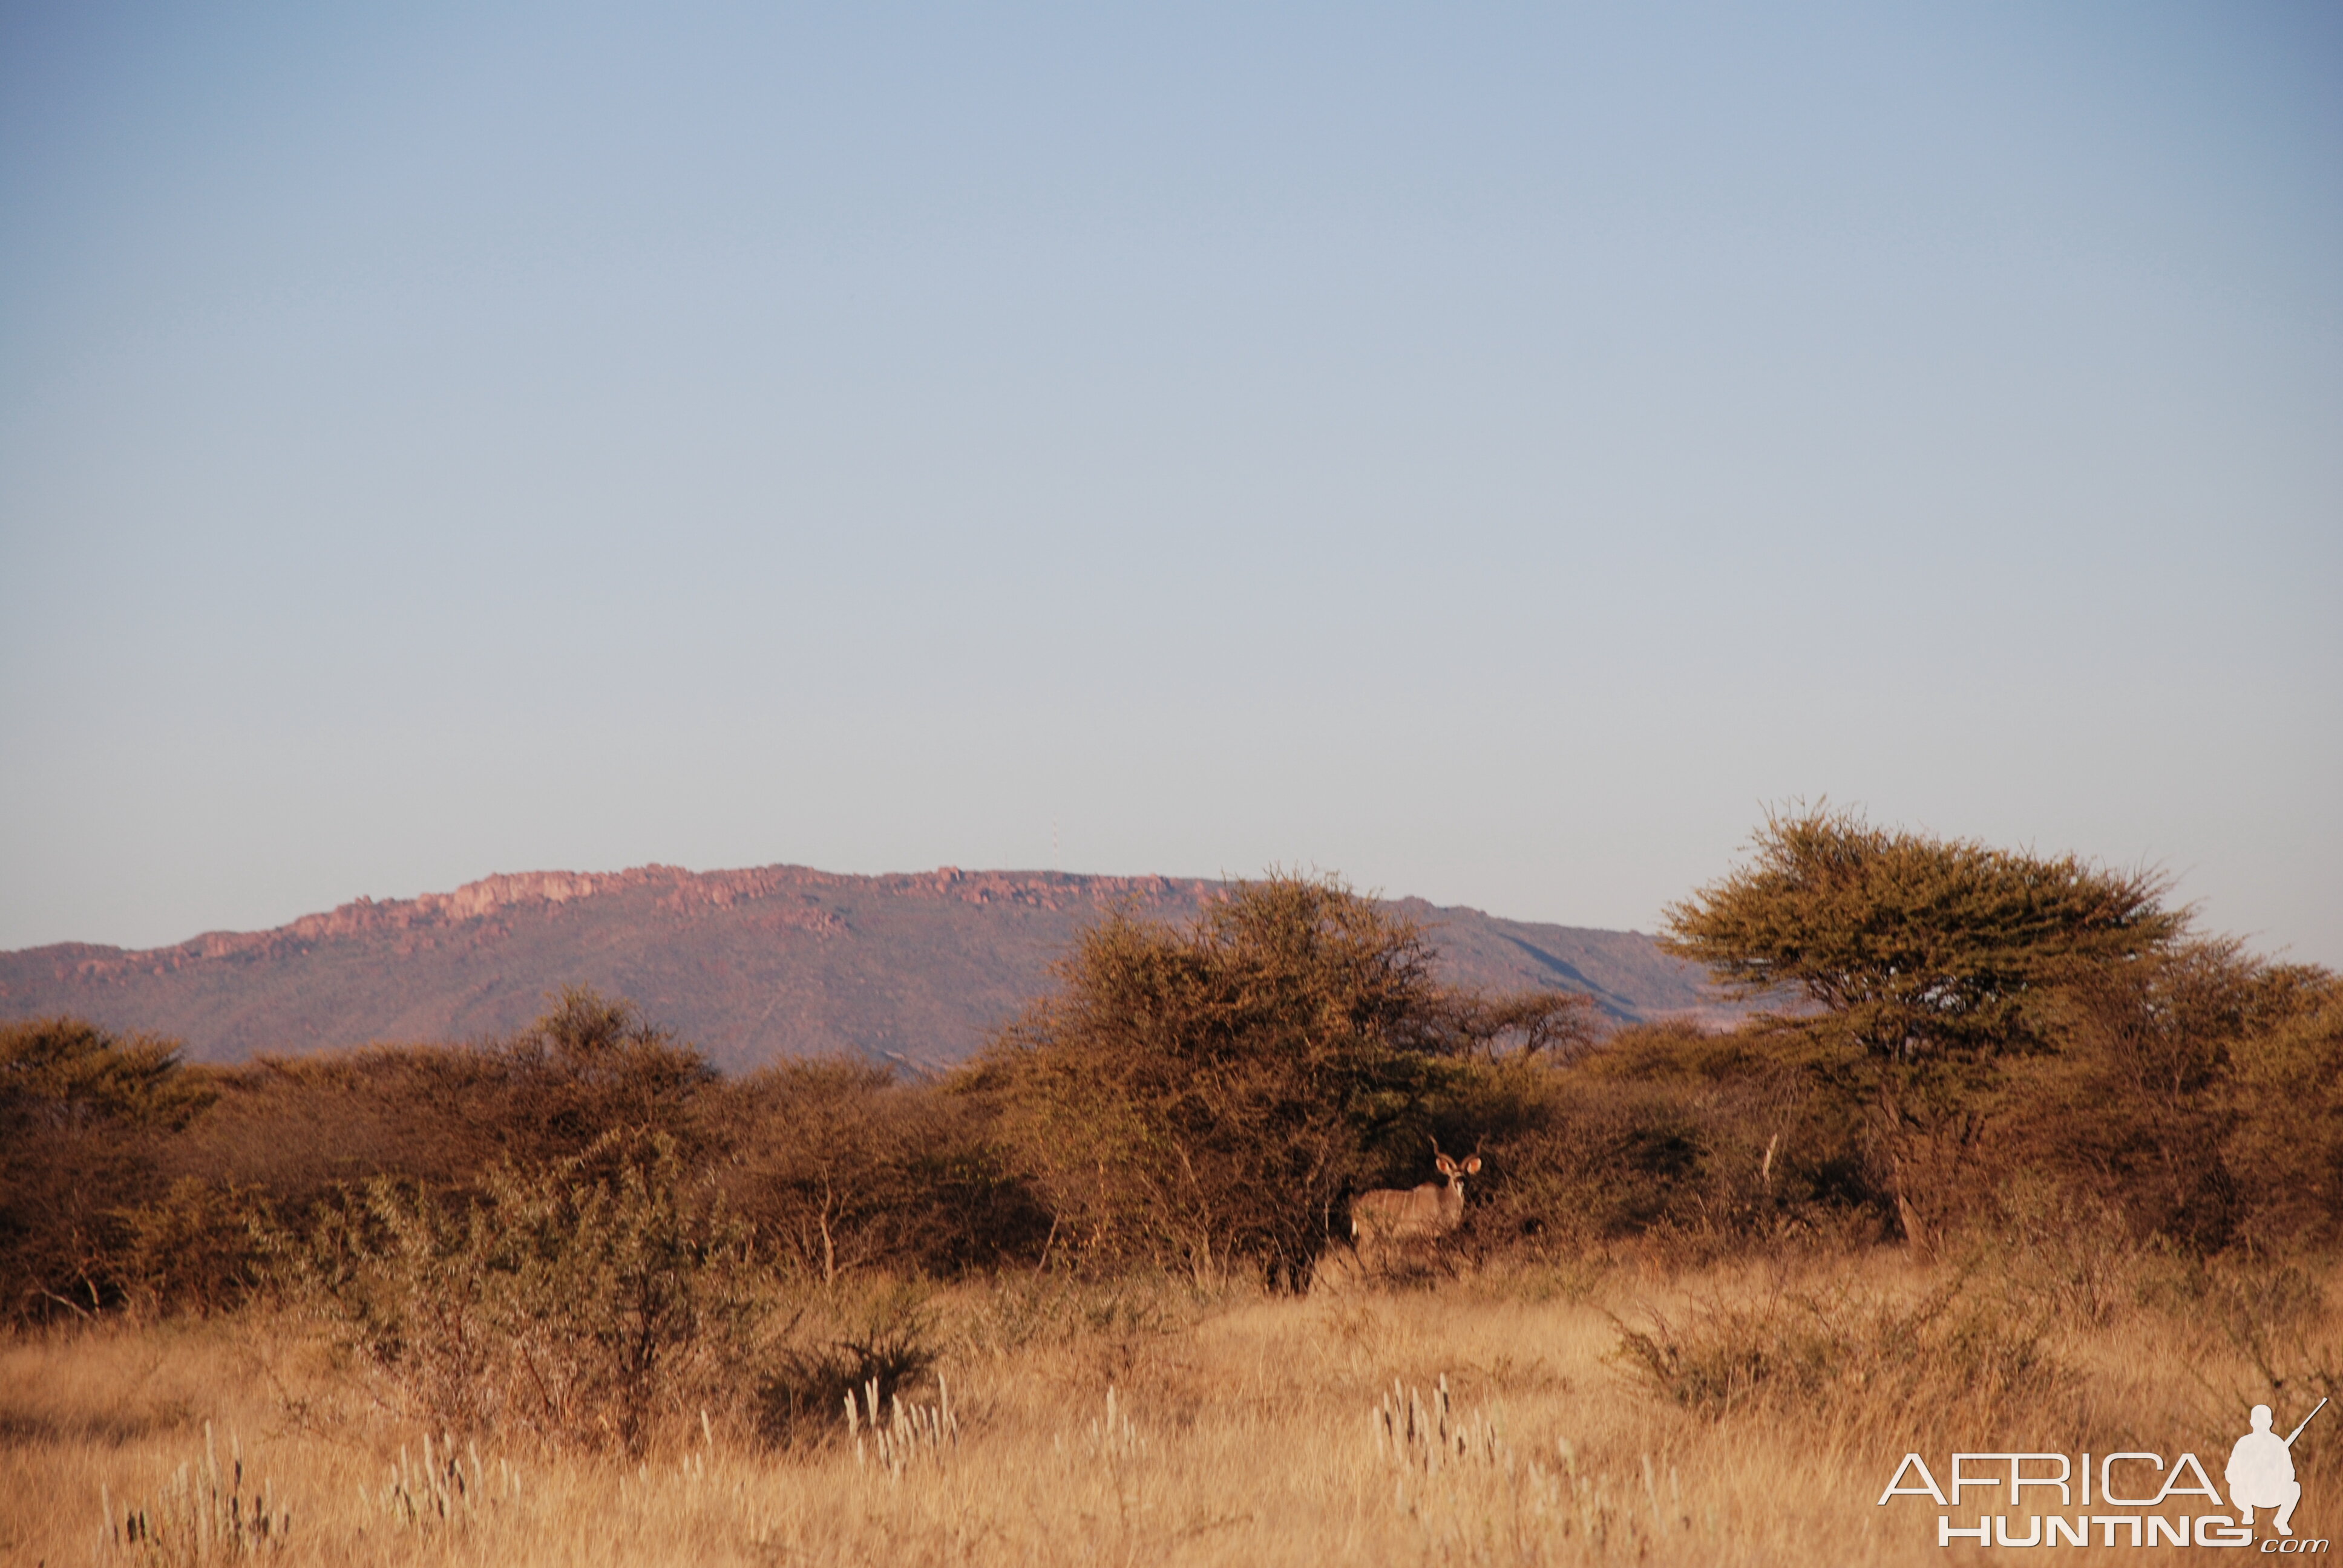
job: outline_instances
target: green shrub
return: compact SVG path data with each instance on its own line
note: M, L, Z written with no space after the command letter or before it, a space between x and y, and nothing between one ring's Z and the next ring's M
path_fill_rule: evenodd
M930 1083L904 1081L885 1067L841 1059L779 1062L722 1088L710 1134L727 1151L719 1177L732 1211L753 1227L758 1255L789 1274L831 1285L848 1274L869 1270L948 1276L1007 1260L1033 1260L1048 1236L1049 1220L1027 1185L1009 1171L980 1103Z
M158 1151L210 1101L206 1079L182 1067L176 1041L116 1035L78 1020L59 1017L0 1024L0 1321L31 1321L71 1312L85 1315L120 1305L126 1298L123 1253L131 1231L125 1215L164 1191Z
M1966 1279L1959 1278L1911 1304L1843 1292L1780 1293L1752 1303L1713 1302L1678 1324L1654 1312L1642 1329L1619 1322L1618 1359L1648 1387L1674 1403L1713 1416L1754 1410L1780 1415L1822 1413L1857 1428L1868 1421L1899 1422L1923 1408L1957 1438L1987 1436L2008 1411L2031 1411L2074 1390L2077 1379L2051 1354L2043 1327L1969 1293Z
M716 1073L698 1053L645 1020L632 1003L572 987L538 1020L512 1037L477 1045L383 1045L257 1060L215 1074L217 1101L178 1141L172 1161L178 1172L261 1189L287 1213L300 1216L346 1184L384 1175L442 1188L470 1188L499 1161L527 1167L578 1155L616 1128L657 1131L671 1139L688 1161L709 1152L708 1116L720 1085Z
M1119 913L1085 933L1059 970L1061 989L1035 1004L985 1055L969 1085L996 1109L1005 1141L1052 1212L1056 1245L1095 1264L1184 1268L1202 1278L1236 1266L1297 1282L1330 1238L1343 1233L1349 1195L1419 1169L1445 1099L1507 1040L1532 1051L1573 1033L1584 1004L1551 992L1494 1002L1443 990L1433 978L1433 951L1419 929L1338 882L1275 874L1238 888L1186 929L1152 924Z
M2263 1252L2282 1253L2343 1241L2343 981L2323 974L2289 991L2278 1021L2234 1047L2234 1086L2221 1139L2221 1156L2229 1178L2237 1186L2240 1238Z
M1885 1202L1866 1164L1861 1114L1827 1082L1770 1055L1750 1036L1665 1023L1631 1026L1566 1061L1514 1060L1483 1069L1451 1096L1463 1118L1492 1129L1485 1153L1487 1174L1468 1208L1468 1231L1483 1251L1570 1251L1649 1232L1703 1236L1725 1251L1764 1244L1797 1233L1838 1234L1880 1224Z
M120 1231L115 1267L126 1291L141 1310L156 1314L183 1313L206 1317L244 1302L266 1271L256 1228L266 1224L268 1210L258 1190L182 1176L155 1199L119 1211Z
M643 1451L659 1422L728 1398L742 1374L749 1307L742 1236L702 1183L691 1181L666 1134L616 1131L579 1154L532 1171L504 1164L488 1171L481 1194L467 1201L378 1178L324 1213L304 1241L286 1246L287 1277L295 1297L334 1324L348 1344L429 1427L458 1433L528 1432L553 1444Z

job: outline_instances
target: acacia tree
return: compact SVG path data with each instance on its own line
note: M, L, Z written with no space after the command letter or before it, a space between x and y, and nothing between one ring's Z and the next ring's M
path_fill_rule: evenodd
M1384 1173L1404 1144L1409 1169L1420 1165L1438 1100L1493 1050L1547 1050L1582 1032L1588 1005L1576 998L1498 1003L1446 990L1434 979L1432 950L1418 928L1338 882L1276 874L1242 886L1185 929L1115 914L1086 933L1059 970L1061 987L1009 1029L980 1062L971 1086L996 1098L1004 1135L1055 1215L1059 1242L1101 1258L1140 1256L1209 1272L1242 1260L1294 1278L1339 1228L1344 1198Z
M2182 936L2187 915L2163 908L2164 880L2149 872L2114 873L2072 855L2051 859L1873 826L1860 813L1803 806L1769 815L1753 839L1750 863L1665 910L1663 949L1704 965L1735 994L1803 1003L1761 1014L1761 1027L1807 1045L1822 1070L1852 1081L1872 1104L1902 1228L1914 1247L1929 1244L1926 1166L1936 1145L1972 1119L1998 1058L2056 1046L2062 998L2085 979L2151 956Z
M0 1023L0 1322L44 1317L60 1310L89 1314L119 1302L125 1293L123 1245L134 1209L162 1192L156 1153L163 1139L183 1128L215 1098L207 1075L183 1067L177 1040L118 1036L76 1018L49 1017Z

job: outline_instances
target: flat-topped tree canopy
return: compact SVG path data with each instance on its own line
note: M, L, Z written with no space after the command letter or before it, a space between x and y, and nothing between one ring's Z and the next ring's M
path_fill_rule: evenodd
M1822 1073L1868 1101L1906 1239L1923 1251L1933 1243L1935 1199L1958 1188L2003 1057L2051 1049L2080 990L2168 952L2186 932L2187 912L2164 908L2165 879L2151 871L2113 872L2073 855L2053 859L1873 825L1858 812L1801 804L1771 812L1753 839L1751 861L1666 910L1663 950L1706 965L1729 989L1745 996L1794 994L1810 1010L1760 1013L1756 1025L1777 1043L1796 1045Z
M2107 966L2139 960L2180 937L2188 916L2163 906L2166 879L2149 871L2115 872L2072 855L2053 859L1873 825L1858 812L1802 804L1772 812L1752 839L1750 862L1665 910L1664 950L1707 966L1729 989L1747 998L1792 992L1821 1010L1802 1025L1890 1060L1979 1057L2041 1047L2057 989Z

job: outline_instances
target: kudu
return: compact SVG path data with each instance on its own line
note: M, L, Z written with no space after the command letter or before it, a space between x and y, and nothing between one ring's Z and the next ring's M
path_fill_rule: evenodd
M1351 1206L1352 1234L1362 1248L1375 1243L1433 1240L1455 1231L1462 1222L1463 1209L1463 1178L1478 1172L1482 1164L1477 1153L1460 1162L1439 1151L1434 1141L1435 1165L1446 1183L1428 1182L1409 1190L1373 1190L1355 1196Z

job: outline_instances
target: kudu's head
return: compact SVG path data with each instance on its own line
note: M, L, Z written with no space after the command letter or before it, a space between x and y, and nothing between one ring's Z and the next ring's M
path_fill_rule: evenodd
M1461 1162L1453 1159L1440 1151L1435 1138L1432 1143L1435 1159L1435 1169L1446 1179L1448 1190L1461 1197L1463 1177L1480 1172L1482 1162L1478 1153L1469 1156Z
M1463 1181L1466 1176L1479 1173L1482 1161L1476 1153L1460 1161L1441 1152L1435 1139L1433 1142L1436 1170L1445 1180L1445 1188L1426 1187L1419 1190L1431 1195L1434 1201L1437 1227L1443 1232L1454 1230L1462 1223L1464 1203Z

